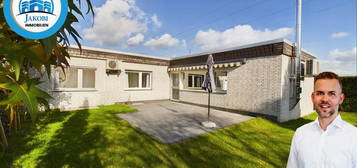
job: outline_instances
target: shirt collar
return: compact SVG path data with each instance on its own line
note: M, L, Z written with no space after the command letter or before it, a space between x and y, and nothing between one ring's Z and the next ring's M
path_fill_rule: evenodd
M343 128L343 121L339 113L338 115L332 122L329 126L329 127L333 126L339 128ZM320 128L319 121L318 122L318 117L317 117L314 122L314 124Z
M343 121L340 115L338 113L338 115L331 124L332 125L339 128L343 128Z

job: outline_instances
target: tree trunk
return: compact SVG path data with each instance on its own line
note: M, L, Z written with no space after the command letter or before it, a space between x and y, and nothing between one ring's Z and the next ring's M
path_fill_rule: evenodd
M19 131L21 130L21 116L18 110L16 111L17 115L17 119Z
M2 124L1 117L0 118L0 132L1 142L4 149L7 148L8 144L4 129Z

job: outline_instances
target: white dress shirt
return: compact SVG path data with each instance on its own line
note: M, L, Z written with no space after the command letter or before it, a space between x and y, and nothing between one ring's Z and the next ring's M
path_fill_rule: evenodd
M318 119L312 122L302 126L297 129L293 137L291 146L290 153L287 165L288 168L357 168L357 127L354 126L346 122L341 119L339 114L327 128L325 132L320 126Z

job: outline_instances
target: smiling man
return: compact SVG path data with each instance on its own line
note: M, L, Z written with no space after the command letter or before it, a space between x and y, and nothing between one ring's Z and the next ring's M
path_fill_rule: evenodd
M357 168L357 128L354 126L342 120L338 112L338 108L344 99L344 95L342 92L342 84L339 78L335 73L329 72L323 72L316 76L314 80L314 90L311 96L314 107L318 115L316 120L300 127L296 131L293 137L287 167L290 168L333 168Z

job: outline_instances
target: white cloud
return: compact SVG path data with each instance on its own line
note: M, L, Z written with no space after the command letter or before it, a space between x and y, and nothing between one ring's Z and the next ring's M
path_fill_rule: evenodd
M209 50L227 48L246 44L253 43L281 38L285 37L292 33L292 29L286 27L273 30L266 29L262 30L257 30L253 29L250 25L238 25L233 28L227 29L222 32L211 29L204 31L201 30L197 32L195 37L194 44L198 45L202 50Z
M344 76L353 75L357 75L356 72L356 68L357 64L356 59L356 55L357 47L353 47L351 50L343 51L338 50L340 49L335 49L329 52L329 54L328 58L324 60L320 60L320 71L332 71L340 75Z
M333 39L340 38L347 37L349 34L346 32L341 32L337 33L333 33L331 36L331 38L335 38Z
M117 45L121 41L136 33L141 33L147 31L147 19L144 12L139 9L136 5L134 0L108 0L105 4L100 7L94 9L95 11L94 23L93 27L87 28L83 30L83 35L86 40L92 41L99 45Z
M137 45L143 41L144 39L144 35L140 33L138 33L138 34L132 37L127 40L127 45L129 46L133 46Z
M340 51L339 49L335 49L329 52L329 56L332 58L333 58L338 61L350 62L351 61L356 61L356 55L357 47L355 47L350 50L344 51Z
M186 40L182 39L184 40L181 40L181 43L183 47L187 47L187 43Z
M347 66L344 62L333 60L320 60L320 72L329 71L335 72L336 73L341 76L348 76L357 75L356 72L355 65L356 67L356 62L350 63Z
M178 39L174 38L169 34L165 34L160 37L155 39L151 39L144 43L144 46L147 46L153 49L160 48L164 48L175 47L179 45L180 43L180 41Z
M162 22L159 21L156 14L154 14L151 18L153 24L158 28L160 28L162 26Z

